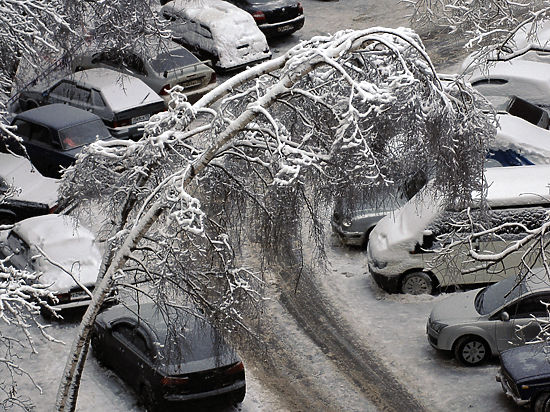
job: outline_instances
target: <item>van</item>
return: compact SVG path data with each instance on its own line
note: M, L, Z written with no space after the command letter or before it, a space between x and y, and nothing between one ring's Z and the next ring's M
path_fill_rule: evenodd
M466 214L464 208L445 207L442 196L438 196L427 183L409 202L380 220L370 234L367 251L369 271L378 285L386 291L415 294L428 293L451 286L474 285L484 285L496 282L517 273L524 251L520 249L499 262L487 266L469 256L470 245L453 249L452 254L445 259L445 264L434 264L435 251L454 240L450 234L456 227L454 223L465 220ZM546 219L550 206L550 165L535 165L530 166L490 168L485 171L485 177L488 185L487 198L488 210L480 210L474 202L469 212L475 222L486 228L508 222L520 222L528 229L538 228ZM525 234L516 228L504 230L496 236L480 238L471 246L481 253L498 253Z

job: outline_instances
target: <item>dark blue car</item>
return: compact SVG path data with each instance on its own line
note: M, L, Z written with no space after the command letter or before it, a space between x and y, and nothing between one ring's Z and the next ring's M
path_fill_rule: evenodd
M61 174L61 170L73 164L78 153L87 145L97 140L103 140L111 137L110 133L100 118L96 115L87 111L63 104L51 104L22 112L15 116L11 124L18 127L14 132L21 137L31 162L41 174L48 177L59 178ZM8 149L17 154L23 154L17 143L12 142Z

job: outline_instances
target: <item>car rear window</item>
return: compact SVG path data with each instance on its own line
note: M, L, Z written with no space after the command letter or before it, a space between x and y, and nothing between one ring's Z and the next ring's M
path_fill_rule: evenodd
M70 150L94 142L94 141L104 139L110 137L110 135L101 120L97 119L89 122L78 125L65 128L59 131L60 142L63 150Z
M199 62L199 60L185 48L177 48L160 54L150 61L151 66L154 71L158 73L162 73L165 71L169 71L184 67Z

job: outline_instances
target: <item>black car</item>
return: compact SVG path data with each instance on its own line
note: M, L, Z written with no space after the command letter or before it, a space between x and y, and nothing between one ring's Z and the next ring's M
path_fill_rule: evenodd
M165 411L174 408L185 409L185 405L200 400L226 400L233 403L242 402L245 396L246 388L244 366L237 354L223 340L218 332L209 324L181 310L172 309L160 311L153 303L129 306L120 305L107 309L98 316L93 327L91 342L94 354L104 365L110 368L135 390L141 400L149 410Z
M299 2L291 0L225 0L248 12L252 15L260 30L264 33L267 38L288 35L302 28L304 24L305 19L302 6Z
M530 405L533 412L550 412L550 349L547 342L530 344L510 349L501 353L500 357L501 367L495 379L501 383L504 392L518 404L523 406Z
M54 178L60 177L62 167L66 168L74 163L77 154L82 150L84 146L98 140L106 139L111 137L110 133L100 118L96 115L87 111L63 104L52 104L35 108L18 114L12 119L11 126L18 126L14 133L21 137L31 162L42 175ZM4 147L3 151L9 150L17 154L23 154L17 143L12 143L8 148Z

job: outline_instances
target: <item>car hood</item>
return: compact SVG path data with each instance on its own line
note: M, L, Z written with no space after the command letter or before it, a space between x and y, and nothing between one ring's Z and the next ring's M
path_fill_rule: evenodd
M545 342L537 344L530 344L510 349L501 353L500 357L502 365L506 371L516 382L528 379L538 379L544 377L550 376L550 349Z
M477 294L481 289L477 289L466 292L457 293L437 303L433 308L430 317L431 320L447 324L452 323L457 323L471 320L473 321L478 319L480 315L476 310L474 306L474 300Z

